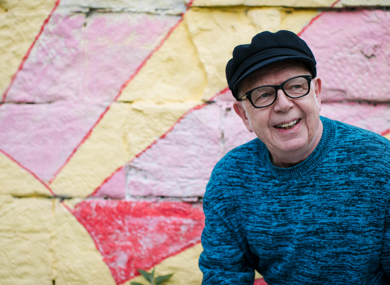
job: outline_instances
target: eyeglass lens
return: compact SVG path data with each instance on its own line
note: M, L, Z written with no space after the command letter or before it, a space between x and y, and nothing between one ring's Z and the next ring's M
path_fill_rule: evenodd
M292 98L296 98L307 94L309 89L309 84L307 79L303 77L296 77L298 78L293 78L285 82L282 87L285 93ZM261 107L269 105L273 103L275 99L276 95L276 88L269 86L260 87L252 91L251 95L251 99L254 105L258 107Z

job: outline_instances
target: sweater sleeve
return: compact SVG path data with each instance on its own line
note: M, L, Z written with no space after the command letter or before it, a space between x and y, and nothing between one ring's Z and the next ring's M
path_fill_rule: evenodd
M381 260L381 264L388 277L390 277L390 208L390 202L388 202L385 214L384 231L382 247Z
M219 212L221 211L213 209L205 198L204 205L204 210L206 218L206 223L202 235L202 241L203 251L200 257L199 266L203 274L203 280L202 284L230 284L253 285L254 281L254 270L250 267L243 251L242 246L230 226L221 219Z

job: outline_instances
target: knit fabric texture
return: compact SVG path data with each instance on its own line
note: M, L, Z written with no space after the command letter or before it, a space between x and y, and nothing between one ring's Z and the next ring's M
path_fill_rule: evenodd
M321 117L324 128L320 143L306 160L291 168L279 168L272 165L265 145L258 138L229 152L215 167L207 187L204 199L204 208L206 223L202 236L202 245L204 250L198 263L204 275L203 284L254 284L254 270L258 271L269 285L284 284L355 284L389 284L390 268L390 214L388 209L390 194L390 141L380 135L336 121Z

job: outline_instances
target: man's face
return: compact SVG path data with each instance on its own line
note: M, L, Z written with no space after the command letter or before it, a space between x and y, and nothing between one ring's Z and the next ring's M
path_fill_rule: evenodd
M322 133L322 124L320 120L319 121L321 80L318 78L312 80L310 93L303 97L295 99L291 99L284 94L283 90L278 90L277 98L274 104L268 107L259 109L253 107L249 100L244 100L241 102L235 102L234 107L235 111L242 119L249 131L253 131L262 142L265 143L271 155L271 160L275 166L284 167L292 166L306 159L315 148L320 140ZM253 88L264 85L277 85L285 81L290 78L301 75L310 75L309 71L302 63L296 62L283 62L268 66L258 71L243 81L240 87L240 97Z

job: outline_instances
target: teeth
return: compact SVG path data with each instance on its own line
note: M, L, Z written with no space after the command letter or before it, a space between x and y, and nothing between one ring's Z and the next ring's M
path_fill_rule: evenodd
M295 120L289 123L283 124L281 124L276 126L277 128L288 129L289 129L293 127L297 124L299 120Z

